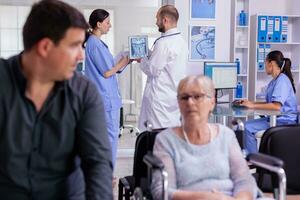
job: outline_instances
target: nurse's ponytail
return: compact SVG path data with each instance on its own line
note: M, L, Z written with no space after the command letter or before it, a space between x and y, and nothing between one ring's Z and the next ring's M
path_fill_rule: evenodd
M83 43L82 44L82 48L85 48L86 47L86 43L88 39L91 34L92 30L91 28L90 28L86 30L85 33L85 38Z
M267 55L266 59L270 61L275 61L279 68L280 68L282 74L283 72L289 79L292 85L294 93L296 93L296 91L294 81L291 70L291 60L289 58L285 58L281 52L277 50L273 51L272 51Z

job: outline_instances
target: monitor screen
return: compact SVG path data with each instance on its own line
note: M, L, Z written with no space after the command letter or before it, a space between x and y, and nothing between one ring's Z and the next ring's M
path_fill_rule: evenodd
M237 63L233 62L205 62L204 65L204 75L210 77L215 85L215 89L223 89L236 88L237 84Z
M131 59L135 59L144 57L148 55L148 37L145 35L138 35L136 36L129 36L129 58Z

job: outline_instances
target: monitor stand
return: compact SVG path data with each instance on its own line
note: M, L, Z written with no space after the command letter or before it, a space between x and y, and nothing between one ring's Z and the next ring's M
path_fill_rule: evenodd
M223 90L221 89L215 89L215 103L218 104L227 104L231 102L228 101L218 101L218 91Z

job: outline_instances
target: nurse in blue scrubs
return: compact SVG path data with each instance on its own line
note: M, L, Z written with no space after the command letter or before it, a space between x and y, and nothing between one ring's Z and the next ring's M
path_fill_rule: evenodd
M265 62L265 69L267 74L272 76L273 79L271 81L268 85L266 92L266 102L253 102L246 100L242 100L242 105L246 106L249 108L260 109L273 110L277 110L283 112L297 112L297 105L295 93L296 93L294 82L291 71L291 60L288 58L284 58L283 54L279 51L271 51L267 56ZM257 143L255 135L258 131L264 130L270 127L269 122L269 118L267 117L253 120L250 120L245 123L245 129L244 133L245 139L245 147L246 153L257 153ZM277 125L290 124L296 123L297 118L297 114L286 114L277 117Z
M112 151L112 156L113 166L115 166L116 157L119 131L120 117L121 99L116 73L129 63L129 60L127 56L120 59L119 62L115 63L114 59L108 48L108 46L101 40L101 36L107 33L111 27L109 13L102 9L95 9L91 14L89 18L89 22L91 29L91 33L88 38L86 42L85 49L85 75L95 83L99 91L104 103L106 118L106 122L108 131L109 139L111 143Z

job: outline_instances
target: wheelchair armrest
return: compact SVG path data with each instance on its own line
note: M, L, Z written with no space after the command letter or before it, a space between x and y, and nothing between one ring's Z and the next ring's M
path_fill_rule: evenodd
M265 169L275 173L278 175L279 181L279 192L278 194L279 200L285 200L286 198L286 176L285 172L283 168L284 162L281 160L275 157L267 155L260 153L256 153L258 154L249 154L246 159L253 164L257 166Z
M163 187L162 198L160 199L167 200L168 198L168 173L165 171L163 162L157 157L153 155L153 153L148 152L143 158L143 162L147 165L148 171L148 186L152 185L151 184L152 176L151 171L153 170L157 170L161 171L161 174L163 178Z
M144 163L150 168L155 169L162 169L160 170L164 169L164 165L162 161L157 157L155 156L151 153L147 153L143 158Z
M120 182L126 190L130 190L130 185L126 178L124 177L125 178L120 178L119 180L119 184Z
M250 162L260 167L264 168L264 166L265 165L276 167L278 167L282 168L284 164L284 162L282 160L275 157L260 153L255 153L257 154L249 154L246 159ZM263 166L259 166L262 165L263 165Z

